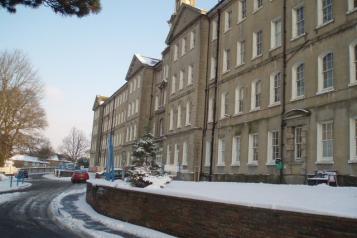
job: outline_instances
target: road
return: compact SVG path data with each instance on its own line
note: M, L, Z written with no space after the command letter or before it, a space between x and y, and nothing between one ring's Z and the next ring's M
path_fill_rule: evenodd
M35 179L31 181L32 187L25 192L15 200L1 204L0 207L0 238L51 238L64 237L66 238L79 237L67 230L65 230L52 221L51 216L48 210L50 203L54 197L73 186L85 186L83 185L72 185L71 183L42 179Z

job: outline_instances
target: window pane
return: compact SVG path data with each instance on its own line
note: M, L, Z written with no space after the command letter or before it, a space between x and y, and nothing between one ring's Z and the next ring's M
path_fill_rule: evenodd
M280 72L276 74L274 78L274 102L279 102L280 100L280 86L281 78L281 74Z
M298 36L304 33L305 32L304 27L304 7L299 7L301 8L296 9L296 19L297 17L296 21L297 27L296 25L297 31L297 36Z
M328 88L333 86L333 55L332 53L328 53L323 59L323 88Z
M332 20L332 0L322 0L322 4L323 18L323 23L327 22L331 20Z

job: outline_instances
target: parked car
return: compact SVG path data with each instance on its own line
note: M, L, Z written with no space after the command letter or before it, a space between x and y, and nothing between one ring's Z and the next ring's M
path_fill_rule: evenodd
M89 175L87 171L83 171L77 170L78 171L74 171L72 176L71 179L72 183L76 183L85 182L89 179Z
M122 175L123 171L121 168L115 168L114 171L114 180L121 179L122 179ZM97 172L95 175L95 177L96 179L105 178L105 171L101 171L103 172ZM128 171L125 171L124 178L128 177L129 175Z

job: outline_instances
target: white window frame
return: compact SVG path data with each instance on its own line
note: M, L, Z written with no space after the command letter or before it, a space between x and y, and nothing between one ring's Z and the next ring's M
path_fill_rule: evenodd
M347 13L350 13L356 10L357 10L357 6L354 6L354 0L348 0L348 9Z
M305 34L305 9L304 5L297 5L299 6L295 6L292 10L292 39L295 39ZM301 9L302 9L303 13L302 19L299 19L299 14L298 14ZM299 32L300 23L301 25L302 23L303 32Z
M327 1L325 0L317 0L317 15L318 19L317 20L318 26L316 27L320 27L328 24L334 20L334 7L333 0L331 0L331 18L329 19L325 19L323 5L323 1Z
M179 90L182 90L184 85L183 86L184 82L184 72L185 71L181 70L179 72Z
M350 73L350 81L349 86L352 86L357 85L357 55L355 49L355 48L357 45L357 40L354 40L349 46L349 57L350 61L349 65Z
M224 16L224 32L225 32L229 31L232 27L232 10L228 9L230 10L225 11Z
M173 110L171 107L169 118L170 118L169 123L169 130L173 130L174 119L174 115Z
M185 55L186 51L186 40L187 42L186 37L183 37L181 40L181 56Z
M263 7L263 0L258 0L254 0L253 9L253 13L259 10ZM261 1L261 5L259 7L259 2Z
M280 105L281 95L281 84L282 80L281 76L281 72L276 72L270 75L270 106ZM278 76L279 75L279 81L276 85L276 80ZM278 97L278 101L277 99Z
M208 113L208 123L214 122L213 121L213 111L214 101L212 97L209 98Z
M303 62L298 62L294 64L292 68L292 87L291 96L291 100L295 100L299 99L304 98L305 92L305 65ZM302 76L304 88L303 92L304 92L302 95L297 95L298 90L297 85L299 77L298 72L298 70L301 65L303 65L303 76Z
M350 131L349 136L350 134L350 157L349 162L352 163L357 163L357 135L356 130L357 132L356 125L357 117L353 117L355 118L350 118L350 126L349 124Z
M167 145L166 154L166 163L168 166L171 162L170 157L171 154L170 149L170 145Z
M136 99L135 104L135 113L138 113L139 109L139 99Z
M211 41L213 41L217 39L217 28L218 26L217 19L214 19L212 22L211 29L211 33L212 31L211 36Z
M155 97L155 110L158 110L159 108L159 98L157 94Z
M210 78L211 80L215 79L216 75L216 58L212 56L211 58L210 71Z
M193 81L193 65L189 65L188 68L188 72L187 77L188 75L187 85L191 85Z
M190 32L190 50L194 49L196 40L196 31L194 30Z
M225 49L223 53L223 57L222 72L225 73L229 71L230 71L231 63L230 61L231 53L230 49Z
M281 47L282 45L282 22L281 17L279 17L271 21L271 49L275 49ZM280 23L280 27L279 25Z
M278 130L274 130L272 131L268 131L268 136L267 155L267 164L265 165L275 165L275 163L276 159L280 159L280 134Z
M237 44L237 62L236 66L239 66L245 64L245 42L243 39L242 41L238 41Z
M223 119L227 117L228 115L229 117L227 110L226 112L228 101L228 92L222 92L221 97L221 119Z
M218 141L218 151L217 162L217 166L225 166L225 142L224 138L219 138Z
M300 126L298 126L294 128L294 157L295 161L298 161L302 159L302 144L303 146L302 140L303 136L302 127Z
M182 114L181 105L179 104L177 108L177 128L181 128L182 125L181 120Z
M252 54L252 59L259 57L263 55L263 32L264 31L260 30L256 32L253 32L253 36L252 41L253 41ZM258 51L260 50L261 52Z
M204 166L207 167L211 166L210 165L211 153L211 142L210 140L206 140L205 153L205 162Z
M185 126L187 126L191 125L191 121L190 123L191 117L190 118L191 112L191 106L190 101L187 101L186 104L186 113L185 122Z
M247 0L239 0L238 3L238 23L242 22L243 21L247 18ZM244 14L245 12L245 16Z
M178 144L174 144L174 165L178 165L179 161L179 146Z
M171 85L171 94L174 94L176 89L176 75L174 75L172 76Z
M182 153L182 164L183 166L187 166L188 164L187 157L188 159L188 146L186 140L183 144Z
M331 91L334 90L334 63L334 54L332 51L328 51L328 52L321 54L318 58L318 94ZM325 82L324 73L324 58L328 56L326 55L332 54L332 69L328 69L332 71L332 85L327 87L324 87L324 80Z
M257 79L253 81L251 85L251 109L252 111L256 110L260 110L262 101L262 80L258 79ZM256 86L259 81L260 83L259 105L257 107L257 100L256 100L258 95L257 92Z
M176 44L175 43L174 48L173 57L174 61L177 61L178 57L178 45Z
M240 166L240 162L241 144L241 137L239 136L234 136L232 139L232 162L231 166Z
M331 119L331 121L327 121L321 122L317 124L317 163L333 163L334 153L334 123ZM327 140L323 140L323 126L325 125L329 125L332 124L332 138ZM323 153L323 146L324 142L328 143L328 141L331 141L332 143L332 149L331 147L332 155L330 156L324 156Z
M251 133L253 134L249 134L249 144L248 161L248 165L258 165L259 157L259 137L258 133ZM255 160L254 156L256 152L257 153L256 160Z

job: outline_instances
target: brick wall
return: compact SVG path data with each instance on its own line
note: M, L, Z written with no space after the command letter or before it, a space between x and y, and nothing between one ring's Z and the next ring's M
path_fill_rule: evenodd
M315 215L250 207L180 198L113 188L102 186L93 186L87 182L87 193L86 198L88 203L97 211L107 216L138 225L147 227L180 237L190 237L195 238L212 237L216 238L220 237L261 238L259 237L272 238L332 238L357 237L357 219L349 219L327 216Z

